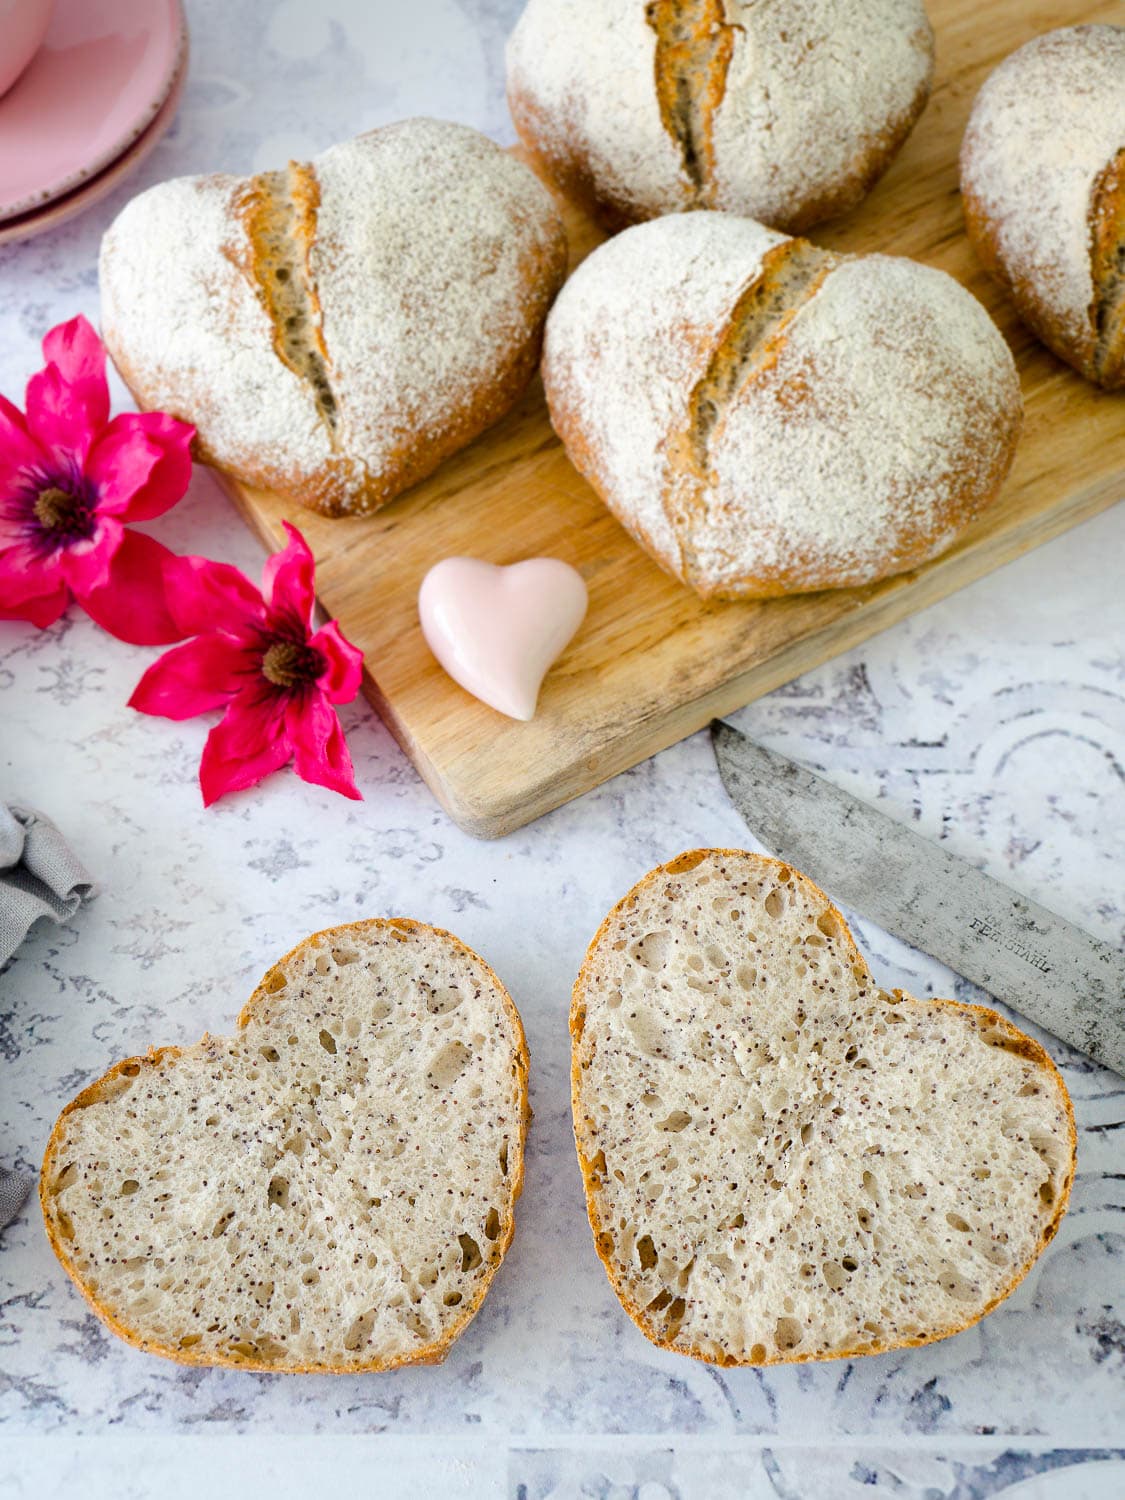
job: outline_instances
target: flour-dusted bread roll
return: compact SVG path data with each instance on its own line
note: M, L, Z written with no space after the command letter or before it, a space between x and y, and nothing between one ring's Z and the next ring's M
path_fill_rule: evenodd
M1011 295L1023 320L1053 352L1089 379L1110 390L1125 388L1125 26L1086 25L1048 32L1013 52L987 79L974 105L961 150L961 183L967 231L981 262Z
M308 162L249 178L220 175L172 180L148 190L126 206L105 236L101 256L102 330L110 353L142 408L164 410L196 425L200 456L248 483L275 489L329 515L373 511L426 474L510 409L536 368L546 312L566 270L566 237L549 194L529 170L473 129L417 118L362 135Z
M571 1018L575 1133L596 1247L622 1304L647 1337L666 1348L724 1366L849 1357L941 1339L979 1320L1018 1284L1059 1227L1075 1171L1075 1127L1066 1087L1042 1047L992 1010L945 1000L921 1000L877 988L840 914L811 882L774 860L731 850L699 850L651 871L609 914L591 945L574 990Z
M530 0L507 46L509 108L520 136L565 192L592 202L611 227L686 209L715 208L741 213L786 230L799 231L855 205L890 164L927 102L933 71L933 37L921 0L617 0Z
M622 523L661 565L703 596L750 598L868 583L915 567L942 551L996 494L1010 466L1023 415L1017 373L1006 344L980 304L948 275L911 261L882 255L841 256L727 214L696 212L633 227L596 250L574 273L551 312L545 344L544 377L552 421L574 463Z
M475 1314L511 1241L523 1170L528 1061L520 1019L506 991L485 963L450 934L412 921L371 920L313 934L264 975L230 1037L206 1037L192 1048L164 1047L118 1064L64 1109L47 1146L39 1191L49 1237L65 1268L101 1318L130 1344L181 1362L288 1372L364 1371L440 1361Z

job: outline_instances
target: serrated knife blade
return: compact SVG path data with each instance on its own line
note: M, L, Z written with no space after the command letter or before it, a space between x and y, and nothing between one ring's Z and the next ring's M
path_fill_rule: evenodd
M940 961L1079 1051L1125 1075L1125 956L954 855L779 754L766 750L718 719L712 725L713 744L723 784L749 829L777 856L824 887L830 895Z

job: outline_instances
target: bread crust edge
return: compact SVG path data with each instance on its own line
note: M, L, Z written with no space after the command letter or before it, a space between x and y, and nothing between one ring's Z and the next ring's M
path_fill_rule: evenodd
M376 478L366 476L358 486L349 480L348 473L358 461L342 450L312 470L298 471L280 464L263 452L259 457L248 452L238 460L227 460L212 450L197 430L192 446L194 459L226 474L240 485L270 491L330 519L370 516L434 473L445 461L472 444L477 438L512 412L529 387L539 366L546 315L564 280L567 253L565 235L554 243L548 277L533 292L536 305L528 337L511 349L504 369L492 380L474 389L438 439L423 443L414 438L403 446L396 460ZM111 327L102 328L104 343L120 376L141 411L161 410L194 426L190 412L149 394L146 382L120 349Z
M377 476L344 444L314 466L299 468L273 455L266 445L250 440L237 454L224 456L210 446L198 428L191 448L194 457L244 485L274 492L328 518L371 515L423 480L510 413L524 395L538 370L547 315L566 278L569 252L567 233L555 201L542 206L540 246L531 235L523 251L519 308L523 331L508 341L501 357L480 383L464 386L436 436L427 436L415 428L403 437ZM196 417L184 403L161 396L161 366L128 357L111 318L103 316L102 340L118 372L141 412L160 410L196 427ZM263 250L247 231L248 259L237 266L242 277L256 275ZM264 174L231 179L235 203L239 194L254 189ZM113 251L112 224L103 243L99 268ZM310 297L319 308L320 288L310 278ZM274 328L272 353L284 367ZM315 329L323 353L323 332Z
M966 235L978 260L989 276L1008 298L1021 322L1048 351L1092 384L1099 384L1093 365L1094 343L1092 329L1085 330L1080 343L1068 335L1061 320L1043 303L1030 278L1012 275L999 250L998 237L978 197L966 180L965 153L961 160L961 200Z
M959 183L966 236L980 264L1011 301L1020 320L1042 345L1092 385L1110 392L1125 389L1125 358L1111 358L1108 369L1098 369L1098 342L1093 313L1099 299L1099 288L1094 280L1094 301L1084 311L1081 337L1071 336L1064 320L1050 306L1032 276L1018 274L1001 251L997 222L987 211L974 185L977 179L975 163L976 142L975 115L981 96L979 92L962 141L958 162ZM1098 221L1093 195L1086 211L1090 258L1092 262ZM1111 198L1114 211L1125 191L1125 180L1112 189ZM1113 168L1112 157L1103 169L1103 173Z
M526 70L516 68L509 55L506 61L506 98L510 116L520 142L555 190L582 207L611 236L629 227L675 212L690 212L701 208L718 209L746 217L761 218L754 208L734 194L721 194L724 203L694 201L686 174L678 171L675 189L668 185L668 197L677 192L683 200L677 208L636 201L623 177L598 183L587 146L561 128L559 119L546 108ZM908 104L866 135L848 168L836 181L792 200L787 211L761 221L784 234L801 235L817 225L844 216L858 206L885 175L905 145L930 101L935 73L935 42L932 25L928 22L928 67ZM722 107L722 97L715 105L716 116Z
M816 884L784 861L733 848L702 848L688 851L650 870L613 906L592 938L573 988L570 1015L572 1112L575 1142L594 1247L619 1302L638 1329L657 1347L719 1368L754 1367L855 1358L939 1342L978 1323L1011 1294L1031 1270L1057 1232L1067 1207L1076 1170L1077 1134L1072 1102L1059 1070L1043 1047L990 1007L945 999L919 1000L900 990L892 992L895 1004L908 1003L920 1006L951 1006L974 1013L1002 1030L1018 1051L1044 1069L1053 1080L1065 1103L1069 1130L1069 1168L1066 1179L1031 1257L1019 1267L995 1298L964 1321L924 1336L832 1351L788 1352L757 1361L732 1356L718 1358L696 1346L681 1344L661 1336L646 1323L643 1309L628 1293L614 1257L601 1249L603 1228L595 1200L595 1173L591 1158L584 1154L581 1143L583 1115L580 1106L581 1072L576 1045L585 1025L584 988L595 961L595 951L620 911L660 878L689 871L709 857L744 858L748 856L763 864L790 871L798 883L822 901L848 941L855 961L871 974L842 913Z
M530 1113L528 1102L529 1055L522 1020L512 998L489 964L464 942L446 930L408 918L370 918L312 932L267 969L236 1018L236 1028L241 1031L257 1018L257 1011L275 992L266 988L268 978L317 941L375 927L424 932L448 940L459 954L480 964L499 992L512 1033L518 1115L514 1165L510 1164L510 1201L487 1275L482 1278L476 1293L449 1330L441 1337L412 1354L358 1363L286 1363L218 1356L202 1356L149 1339L116 1316L85 1282L66 1251L52 1203L49 1182L54 1174L64 1121L73 1112L102 1101L107 1087L118 1077L134 1077L145 1067L159 1067L166 1061L173 1062L187 1049L177 1045L150 1047L147 1053L120 1060L66 1104L56 1120L44 1152L38 1192L48 1242L69 1278L101 1321L124 1342L145 1353L158 1355L180 1364L216 1368L231 1368L269 1374L352 1374L375 1373L408 1366L441 1364L450 1348L478 1312L515 1236L515 1206L523 1189L525 1146ZM198 1046L208 1042L210 1034L205 1032Z
M671 433L665 433L663 446L666 470L661 502L676 551L661 545L637 515L637 507L622 496L615 476L606 470L601 446L587 430L576 402L567 395L571 363L548 353L541 367L550 423L573 467L591 487L608 511L657 566L704 601L757 601L817 593L830 589L867 589L914 572L957 547L967 532L996 502L1008 481L1023 432L1025 413L1018 371L1013 361L1008 389L1002 393L997 381L996 442L988 470L977 489L967 482L949 486L926 526L904 527L894 550L885 550L856 577L827 559L811 572L794 557L770 574L749 569L718 580L694 563L690 555L692 539L704 525L710 497L710 482L702 483L694 521L669 512L669 493L686 478L669 457ZM763 354L728 401L727 408L764 401L776 392L776 363L790 336L793 314L812 303L840 267L873 258L869 252L851 255L836 253L806 302L792 309L770 336ZM711 349L716 350L723 336L726 321L707 328ZM743 288L768 280L772 273L765 263ZM988 439L975 435L977 449L988 457ZM668 337L688 338L687 329L673 328ZM703 343L699 329L689 336Z

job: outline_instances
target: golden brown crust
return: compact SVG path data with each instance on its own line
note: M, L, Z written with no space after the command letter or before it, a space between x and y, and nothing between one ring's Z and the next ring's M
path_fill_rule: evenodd
M1031 280L1023 275L1012 275L1001 260L996 229L973 190L963 180L961 195L967 237L983 267L1011 298L1021 319L1047 348L1086 379L1094 380L1094 342L1092 328L1077 341L1064 322L1042 298Z
M1020 317L1042 343L1087 380L1111 391L1125 388L1125 145L1106 163L1092 185L1087 216L1092 302L1080 322L1062 317L1046 287L1012 263L1001 250L1001 226L987 209L974 184L979 180L976 145L971 128L962 145L960 164L962 205L967 237L983 267L1011 298Z
M239 482L290 497L307 508L333 518L372 514L436 470L443 462L505 416L516 405L538 368L546 315L566 275L567 250L561 224L547 256L528 267L525 300L533 331L511 351L509 361L490 384L477 388L453 421L424 447L409 441L400 442L378 477L365 470L358 490L355 483L356 462L342 452L309 473L295 474L281 454L264 451L233 466L219 461L198 432L192 447L196 460L224 470ZM103 337L119 374L141 410L155 410L159 398L149 393L145 379L120 348L108 328ZM160 409L191 424L192 413L165 402Z
M654 92L664 130L684 160L679 185L683 210L715 208L760 217L743 203L722 201L716 171L714 142L715 122L725 98L738 25L724 21L724 8L714 0L649 0L646 19L657 38L654 62ZM562 194L584 208L610 235L671 210L666 206L645 208L629 190L630 184L599 176L570 121L547 111L528 80L521 80L510 68L507 81L508 108L520 142L540 166L542 175ZM786 211L772 214L767 221L772 228L799 235L821 222L845 214L858 205L890 167L928 104L934 77L932 33L927 31L929 66L906 107L862 141L836 183L814 194L807 191Z
M818 292L839 259L801 239L791 237L773 246L763 257L759 274L739 295L723 327L717 331L706 368L690 394L688 429L668 444L668 461L673 481L664 495L664 509L680 548L676 573L701 597L775 597L790 591L795 581L792 575L773 581L746 574L719 589L696 556L692 539L707 526L711 484L710 439L723 411L743 382L765 384L773 374L788 328L802 307ZM799 565L805 568L808 559L798 556Z
M408 918L372 918L311 933L265 973L236 1019L239 1030L253 1024L279 986L270 979L310 946L375 927L427 932L450 942L456 950L481 965L501 996L513 1036L519 1120L511 1182L511 1207L492 1250L490 1270L445 1336L414 1354L382 1360L347 1364L285 1363L219 1353L208 1355L147 1339L115 1316L83 1279L66 1249L65 1215L60 1217L52 1186L65 1119L73 1112L111 1098L117 1078L134 1077L144 1068L170 1067L185 1049L174 1045L152 1048L144 1055L123 1059L78 1094L60 1112L45 1148L38 1193L48 1241L69 1277L98 1317L124 1341L143 1352L156 1354L182 1364L232 1368L273 1373L371 1373L410 1365L442 1363L453 1343L476 1314L513 1240L515 1228L514 1207L522 1192L524 1177L524 1150L530 1113L528 1102L529 1057L522 1020L510 994L487 963L456 936L444 930ZM205 1032L200 1044L210 1040Z
M655 92L665 133L678 145L683 161L685 207L714 207L715 164L714 118L724 99L737 28L728 22L722 0L652 0L646 7L646 21L656 36L654 67Z
M538 100L509 75L507 86L507 102L515 130L538 176L553 189L598 222L607 234L613 235L639 220L636 212L623 200L612 199L600 194L588 162L578 152L574 144L553 130Z
M929 73L920 83L908 108L878 132L868 138L857 153L844 180L836 190L807 199L799 209L773 226L789 234L798 235L825 221L844 215L859 205L890 167L908 138L928 103L933 83L933 61L931 56Z
M805 353L799 371L777 372L798 312L820 295L840 268L886 257L833 254L799 238L789 238L766 250L755 278L744 286L722 321L683 323L660 329L660 339L687 356L678 363L699 373L685 396L686 420L663 437L664 478L660 502L674 548L653 533L633 504L620 497L621 475L609 468L600 438L588 431L581 383L571 378L567 357L549 356L543 371L551 422L572 463L631 534L665 572L687 585L703 600L761 600L831 588L867 586L916 569L947 549L997 498L1011 470L1023 426L1023 407L1015 368L1005 355L1006 372L997 365L994 379L976 389L963 378L945 399L950 414L973 413L962 421L962 442L940 455L948 473L947 485L927 505L915 505L917 495L900 480L893 535L876 551L832 557L819 536L805 544L775 526L776 556L737 573L731 566L716 576L711 519L714 478L708 445L732 409L785 407L793 420L819 412L832 397L831 381L818 366L815 349ZM755 520L755 491L767 495L779 476L751 469L744 480L747 517ZM928 379L931 366L920 349L917 367ZM884 323L891 336L895 326L889 313ZM932 480L928 472L917 481L923 487Z
M997 499L1011 469L1023 427L1023 407L1018 384L1013 384L1010 404L983 417L966 433L959 452L947 455L952 472L947 489L928 514L918 513L908 502L902 506L893 543L883 548L877 560L865 559L860 577L843 563L826 569L819 545L800 547L792 537L786 538L787 563L768 572L756 568L718 581L687 552L684 580L703 600L757 600L838 587L865 587L915 570L950 548L961 533ZM810 354L799 380L789 379L789 389L797 388L796 403L815 404L817 388L826 388L816 361ZM748 384L762 393L773 389L780 398L783 392L773 372L784 342L783 331ZM695 516L697 528L706 523L706 496L702 492ZM952 399L967 405L974 395L964 384Z
M1125 145L1112 158L1094 182L1090 205L1091 271L1095 292L1091 313L1096 341L1094 362L1096 382L1110 391L1125 387Z
M318 413L324 430L302 458L287 441L262 442L251 418L233 425L207 371L181 367L144 322L120 312L130 302L126 277L109 274L123 259L121 232L110 230L103 251L103 336L106 347L141 410L160 410L198 427L193 455L249 486L275 491L329 517L372 513L421 480L508 413L520 399L538 367L545 317L565 277L568 255L564 226L547 194L536 188L533 200L511 191L506 199L510 243L518 247L501 307L491 284L480 294L498 315L490 322L488 367L480 379L464 372L445 380L430 376L429 389L441 388L429 414L398 415L372 435L365 417L365 386L353 378L336 389L331 324L326 335L315 259L323 267L332 260L330 204L322 205L317 160L239 180L218 174L192 180L200 190L221 201L227 239L214 247L214 258L226 261L265 313L274 355L313 397L312 428ZM211 359L221 359L236 320L229 275L209 278L210 266L199 274L208 296L207 325ZM462 289L470 296L486 281L488 235L483 233L469 269L478 279ZM427 341L413 327L405 333L420 349L443 350L449 339ZM339 296L328 293L339 326L352 324ZM255 354L262 354L263 329L252 330ZM301 314L299 335L286 315L298 309ZM492 144L507 177L515 169ZM466 243L476 245L471 220L466 219ZM293 358L292 339L304 344L301 358ZM409 298L409 287L394 286L390 293Z
M322 359L326 355L316 286L309 273L309 254L315 238L320 189L315 172L306 164L291 162L287 172L263 173L249 179L234 193L232 211L241 222L250 254L238 262L246 278L254 287L272 326L274 348L278 358L303 379L307 372L288 355L286 340L286 304L278 294L297 285L310 304L307 334ZM266 268L272 266L279 249L272 241L291 236L291 248L285 252L282 284L275 275L264 274Z
M593 937L573 988L570 1016L572 1109L576 1147L595 1250L624 1309L643 1334L658 1347L721 1367L779 1364L854 1358L937 1342L979 1322L1018 1286L1057 1232L1067 1206L1076 1168L1077 1135L1072 1103L1057 1067L1043 1047L991 1008L949 1000L919 1000L901 991L893 991L893 1003L933 1009L949 1006L973 1015L978 1027L1001 1032L1008 1048L1038 1065L1053 1079L1066 1105L1070 1142L1069 1171L1031 1259L1015 1270L1001 1292L982 1309L961 1322L924 1336L834 1350L803 1353L789 1351L757 1361L730 1356L717 1358L707 1350L670 1339L647 1319L645 1311L630 1294L613 1255L613 1238L599 1217L597 1195L600 1179L594 1164L597 1149L583 1150L584 1143L592 1146L589 1127L594 1123L581 1112L582 1071L577 1044L584 1031L586 1011L584 997L600 943L621 912L635 904L646 889L667 876L687 872L707 858L745 858L748 851L722 848L690 850L650 871L611 909ZM847 940L850 962L870 980L868 968L841 913L812 881L779 860L753 855L763 864L788 872L818 904L823 902L839 928L838 940Z

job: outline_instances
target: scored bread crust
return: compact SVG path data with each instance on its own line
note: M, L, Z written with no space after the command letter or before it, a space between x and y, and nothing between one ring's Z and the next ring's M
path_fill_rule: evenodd
M419 119L382 127L288 168L247 178L216 174L161 183L128 203L104 235L100 260L103 336L109 353L141 410L160 410L196 426L195 455L248 485L275 490L327 516L371 513L431 472L512 409L536 371L546 313L566 274L566 235L550 194L532 171L478 132L447 122Z
M199 426L191 448L197 461L229 474L240 483L289 497L308 509L333 519L370 515L434 472L445 460L465 447L510 412L537 371L541 352L543 323L552 297L540 295L541 308L532 315L539 326L514 352L509 367L494 383L471 390L456 415L445 424L439 436L424 445L409 437L397 444L377 479L343 455L329 455L313 468L294 467L281 447L245 448L236 458L224 447L210 445ZM118 373L141 411L161 410L193 424L194 406L163 400L152 392L151 380L142 373L142 366L128 357L105 330L105 342ZM553 275L548 284L557 290L563 279Z
M511 1244L515 1228L514 1207L521 1194L524 1180L524 1151L530 1112L528 1101L529 1056L521 1017L510 995L489 964L449 931L407 918L373 918L322 930L309 935L269 968L238 1015L236 1026L240 1031L252 1025L280 986L274 981L296 959L325 939L337 940L352 932L358 936L373 928L426 933L450 943L458 957L465 957L483 970L501 998L512 1038L517 1104L506 1207L486 1273L443 1336L411 1354L361 1362L296 1361L289 1363L215 1353L203 1353L151 1339L116 1315L85 1280L70 1255L58 1219L53 1184L66 1121L72 1113L111 1097L115 1080L172 1065L187 1048L168 1044L114 1064L103 1076L83 1089L60 1113L45 1148L38 1194L48 1240L64 1269L95 1313L113 1332L133 1347L183 1364L234 1368L275 1373L366 1373L419 1364L441 1364L452 1345L478 1311ZM206 1032L199 1046L210 1040Z
M1050 350L1088 380L1110 391L1125 388L1125 26L1084 25L1043 33L1009 55L987 78L974 103L960 150L960 186L967 237L985 270L1009 294L1021 319Z
M853 208L886 171L926 107L933 81L933 33L920 0L879 0L879 5L781 0L768 6L733 0L529 0L506 46L507 97L516 133L559 188L589 208L610 232L668 213L703 208L737 212L793 233Z
M1069 1141L1069 1168L1031 1256L1013 1271L996 1296L961 1320L916 1337L898 1338L829 1350L791 1350L756 1359L715 1352L665 1336L631 1292L620 1262L615 1256L613 1226L604 1220L599 1207L600 1175L593 1162L600 1148L583 1097L583 1069L579 1050L586 1023L586 993L599 961L599 948L622 913L635 905L643 894L665 877L689 872L708 859L752 860L788 874L838 925L837 941L845 943L850 963L869 973L842 914L813 882L781 861L733 848L689 850L646 874L607 914L590 944L573 988L569 1024L572 1041L571 1090L575 1143L595 1249L621 1305L642 1333L658 1347L722 1367L818 1361L882 1353L899 1348L918 1347L952 1336L980 1321L1015 1289L1056 1234L1066 1210L1076 1170L1077 1136L1073 1107L1059 1070L1043 1047L990 1007L949 1000L919 1000L898 989L890 994L888 1008L904 1004L931 1010L951 1007L1002 1033L1006 1050L1012 1050L1042 1069L1056 1086L1066 1106Z
M594 251L567 282L548 317L542 373L551 421L571 460L621 523L662 568L706 599L762 599L838 587L860 587L914 569L942 553L996 498L1010 470L1024 417L1018 375L1006 342L979 302L947 274L898 256L836 254L730 214L699 210L630 228Z

